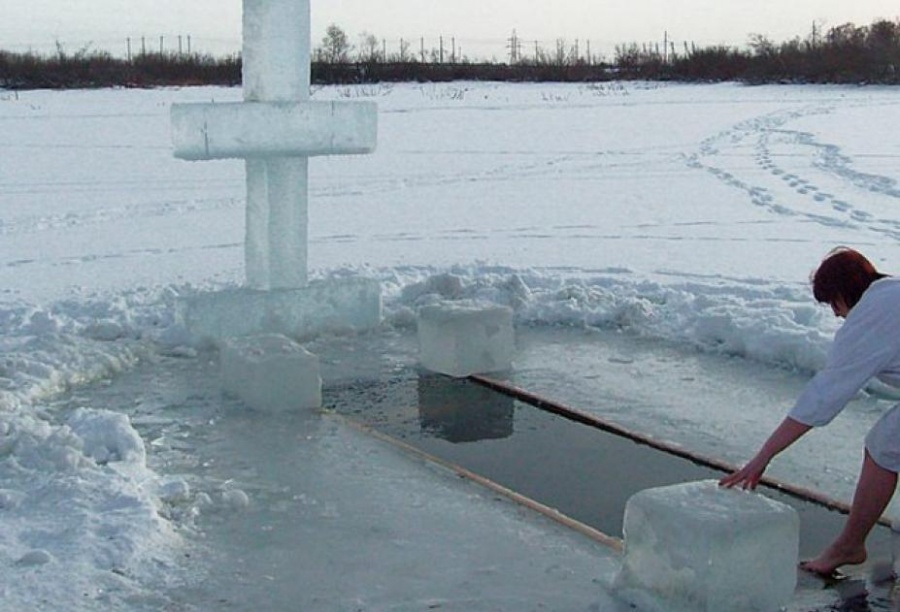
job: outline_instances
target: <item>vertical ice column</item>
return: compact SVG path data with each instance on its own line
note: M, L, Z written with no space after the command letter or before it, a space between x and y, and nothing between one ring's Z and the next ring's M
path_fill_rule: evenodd
M255 289L301 288L307 283L308 158L304 156L248 158L245 162L247 189L245 265L248 286ZM245 102L301 102L309 100L310 71L310 0L243 0L243 89Z

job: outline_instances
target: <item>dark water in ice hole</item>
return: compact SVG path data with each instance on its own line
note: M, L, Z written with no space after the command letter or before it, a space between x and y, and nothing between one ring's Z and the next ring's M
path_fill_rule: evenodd
M702 479L719 479L724 473L616 435L562 418L470 381L422 373L419 377L374 382L325 391L325 406L439 457L460 465L552 507L609 535L620 536L625 503L634 493L647 488ZM813 555L828 543L843 523L844 515L766 488L766 495L794 506L802 517L801 556ZM871 542L874 554L889 555L888 531L880 528Z
M457 379L421 372L417 375L330 388L324 393L325 406L428 453L461 466L538 501L609 535L621 537L624 508L629 497L643 489L690 481L720 478L724 473L632 440L552 414L466 379ZM822 606L821 598L811 597L811 606L791 609L856 611L893 610L891 582L872 584L873 569L869 567L839 583L826 586L835 589L835 603ZM763 488L767 496L795 507L800 517L800 558L813 557L832 541L844 523L845 515L776 490ZM878 525L868 540L870 558L882 563L890 560L890 531ZM800 591L822 590L821 583L800 572Z

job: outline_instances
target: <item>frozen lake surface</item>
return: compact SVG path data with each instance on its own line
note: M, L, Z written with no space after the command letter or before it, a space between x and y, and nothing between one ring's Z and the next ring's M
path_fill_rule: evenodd
M641 431L736 464L745 460L784 414L823 356L838 322L810 297L805 278L829 249L843 243L860 249L889 274L900 267L896 254L899 144L883 134L900 119L900 104L890 88L722 85L453 83L320 88L313 99L375 99L380 109L378 150L372 156L318 159L311 162L310 261L313 278L362 275L382 282L386 320L373 334L320 337L308 347L322 356L331 380L394 375L415 363L414 309L437 299L477 297L513 306L520 340L512 382ZM303 530L295 515L330 520L327 499L342 510L333 522L356 537L336 540L323 531L312 550L360 551L367 539L390 543L404 516L379 535L347 507L383 508L407 493L449 533L475 521L470 545L498 554L474 586L447 578L433 594L415 580L392 582L376 577L340 601L350 608L385 609L400 599L462 608L473 593L498 609L518 609L539 575L569 572L559 609L608 609L602 582L614 563L594 546L463 484L439 475L329 419L293 417L291 429L246 414L218 394L214 371L174 321L175 299L242 282L243 164L232 162L183 163L172 158L167 111L173 102L239 100L238 89L194 88L145 91L0 92L0 448L3 523L0 554L12 568L0 586L6 604L23 607L105 603L125 609L158 606L170 592L206 598L196 578L210 576L236 516L250 517L232 542L259 541L245 562L262 576L287 553L252 531L268 524ZM892 402L891 391L873 386L827 428L813 432L771 466L770 475L847 500L855 484L865 431ZM253 447L291 448L281 468L323 461L300 489L278 493L280 472L262 473ZM390 563L421 565L410 541L429 549L445 542L422 526L389 554ZM331 573L308 570L323 581L308 597L329 591ZM352 479L366 465L375 484ZM547 565L523 568L532 553Z
M136 368L109 384L84 389L95 409L127 407L133 423L152 448L151 466L161 472L183 475L191 495L170 507L189 539L186 564L204 577L165 592L173 609L386 610L591 609L616 609L617 604L604 593L603 580L610 580L617 565L611 550L447 471L412 457L347 425L334 416L311 414L276 416L250 413L236 401L222 398L215 353L193 359L163 358L152 366ZM400 374L395 364L372 377L372 370L353 380L374 381ZM86 401L82 394L54 406L65 412ZM326 404L329 386L349 382L333 371L326 375ZM353 357L337 344L331 356ZM160 600L149 598L139 602L151 608Z
M67 413L89 401L94 409L124 411L151 448L150 466L161 473L180 475L190 493L169 503L168 511L189 537L182 561L191 579L163 590L164 595L131 599L129 607L153 609L165 600L170 609L205 609L414 610L630 610L610 593L621 562L620 552L516 504L494 492L364 434L332 414L262 415L221 394L217 353L205 353L195 358L160 357L107 383L91 385L54 403L51 410ZM621 517L627 497L644 487L717 477L721 474L623 439L599 437L583 424L551 425L558 417L530 409L488 389L422 373L417 367L414 335L393 333L331 339L315 347L324 360L324 405L444 459L471 469L606 533L621 537ZM628 350L633 364L645 357L692 360L689 354L657 343L623 341L613 333L559 329L521 330L521 362L542 364L514 374L519 385L543 379L565 383L546 390L556 397L582 401L564 389L586 390L568 379L567 363L543 359L564 347L581 356L602 346ZM858 578L830 590L800 573L800 586L790 612L832 609L831 605L859 605L862 587L870 592L861 598L871 610L891 610L890 585ZM797 507L804 522L801 541L801 554L810 555L830 539L844 517L770 491L768 495ZM729 380L716 391L724 398L730 388L767 384L766 371L719 364L715 371ZM667 389L676 396L689 396L693 378L661 373ZM888 531L880 527L872 537L871 552L883 564L889 556ZM643 397L603 398L622 412L642 409ZM460 429L459 408L469 411L469 430ZM877 563L862 576L882 576Z

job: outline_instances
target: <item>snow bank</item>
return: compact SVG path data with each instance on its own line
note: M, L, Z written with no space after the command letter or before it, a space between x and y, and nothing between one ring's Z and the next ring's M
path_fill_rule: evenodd
M67 414L54 409L50 400L68 387L111 376L134 365L149 352L148 338L161 338L171 316L171 292L156 293L149 308L146 294L120 295L80 302L72 300L44 306L20 304L0 308L0 483L0 563L5 567L0 580L0 609L30 609L38 601L50 609L87 610L116 608L123 603L154 606L161 601L149 585L163 585L172 580L182 542L176 524L166 518L168 500L158 475L147 467L145 444L125 414L83 407Z
M729 283L723 280L702 284L694 282L655 282L632 277L625 271L602 276L583 274L560 275L552 271L457 267L446 270L427 268L405 268L380 272L385 291L386 320L397 326L413 325L415 308L447 299L478 299L512 307L517 325L560 325L587 326L612 329L692 346L700 350L742 357L779 367L811 372L821 367L836 326L830 310L815 304L808 288L769 284Z
M742 357L777 366L811 373L822 365L836 324L829 310L814 303L807 287L788 287L774 283L741 284L715 280L707 284L692 282L653 282L616 271L607 275L576 273L565 276L549 270L456 266L450 268L410 267L377 270L367 269L330 271L318 277L343 277L355 272L381 281L384 291L385 325L403 328L414 326L416 308L445 300L480 300L513 308L516 325L561 325L601 327L692 346L703 351ZM0 306L0 408L7 411L36 403L71 386L113 375L158 350L191 352L191 338L175 323L175 297L198 292L194 287L171 287L143 290L84 301L69 300L41 306L31 305Z
M40 409L33 415L23 412L0 414L0 498L0 563L5 567L0 582L0 606L4 609L30 609L39 601L49 609L88 610L116 608L124 602L152 605L159 600L149 586L165 584L174 570L181 539L172 523L161 515L162 503L155 492L158 478L146 465L144 444L124 414L83 408L68 417L55 417Z

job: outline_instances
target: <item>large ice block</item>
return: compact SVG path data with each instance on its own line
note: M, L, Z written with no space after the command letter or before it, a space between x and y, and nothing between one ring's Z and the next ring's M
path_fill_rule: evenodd
M643 610L664 612L750 612L773 612L790 602L796 585L799 539L799 517L793 508L757 493L720 488L715 481L700 481L644 490L634 495L627 501L624 520L625 560L615 583L621 596Z
M196 344L219 346L227 338L262 333L281 333L298 339L329 331L358 331L372 328L380 324L382 309L380 284L376 279L351 278L315 281L303 288L273 291L259 291L243 289L200 294L180 300L177 305L178 320L187 329Z
M199 160L285 156L306 156L366 153L373 151L376 143L377 125L377 105L367 101L307 101L303 102L261 102L173 104L171 108L172 137L175 157L188 160Z
M512 358L514 351L514 335L512 321L512 310L504 306L470 300L461 300L429 305L419 309L417 322L421 365L427 369L452 376L465 376L475 373L485 373L509 370L512 365Z
M223 391L237 397L253 409L266 412L280 412L290 410L316 408L321 407L321 382L318 357L304 349L301 345L281 334L263 334L231 339L226 342L221 351L221 368Z

